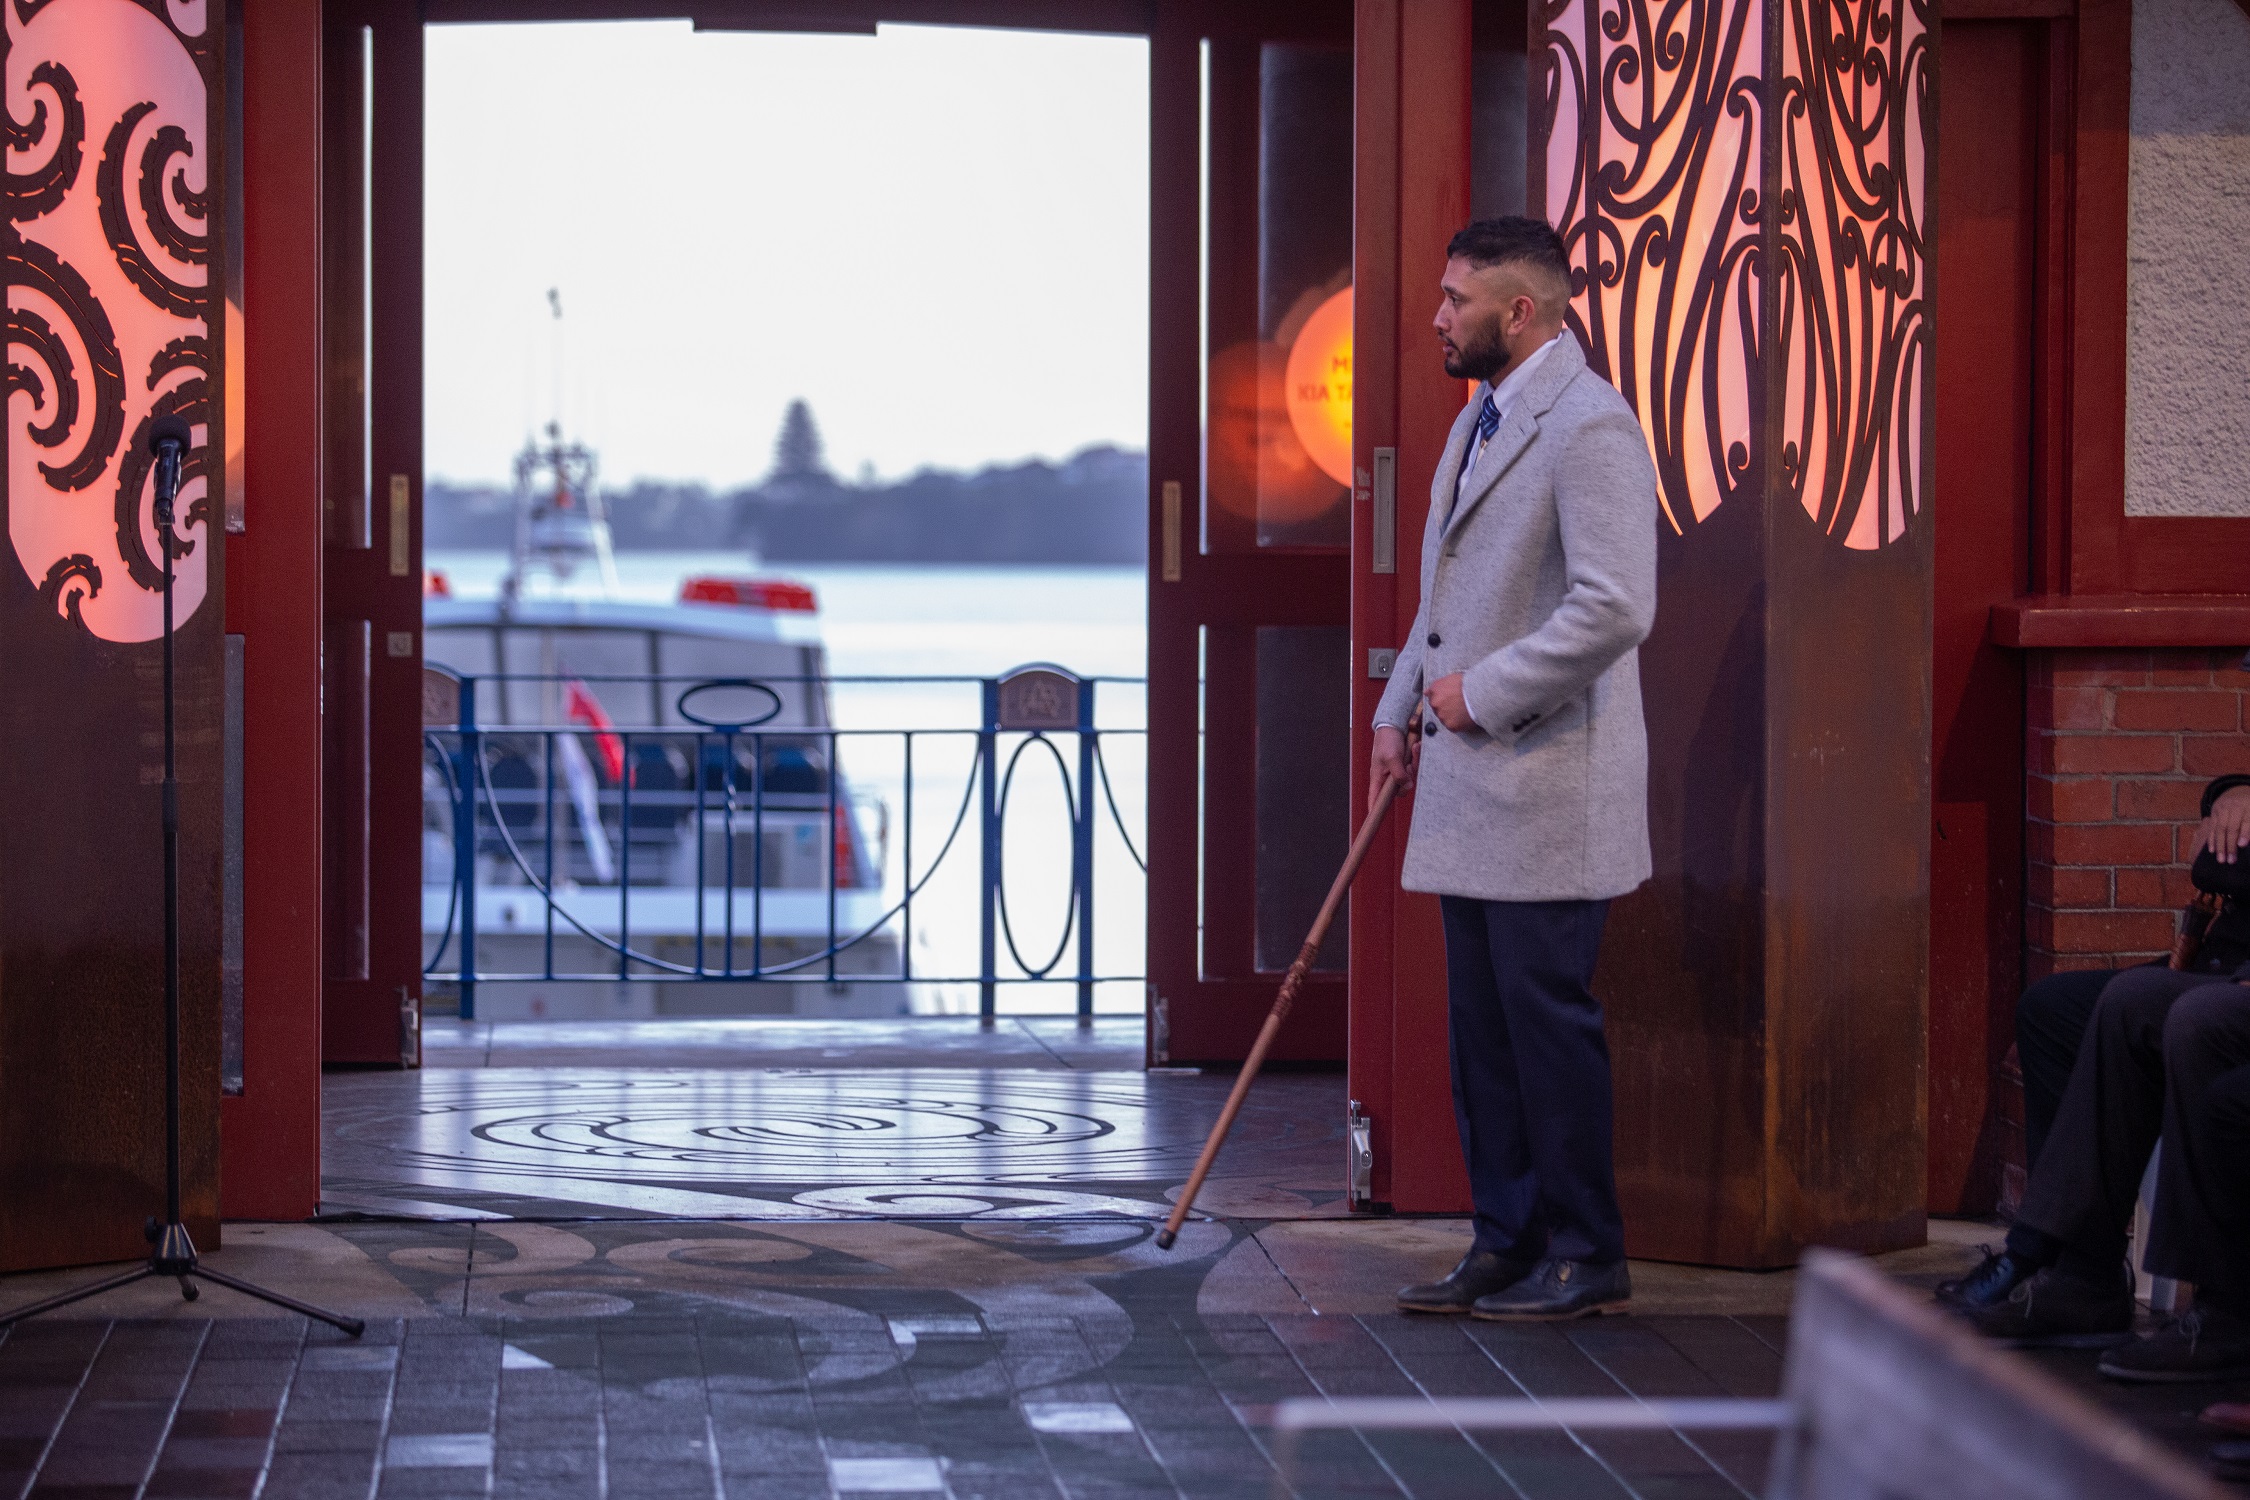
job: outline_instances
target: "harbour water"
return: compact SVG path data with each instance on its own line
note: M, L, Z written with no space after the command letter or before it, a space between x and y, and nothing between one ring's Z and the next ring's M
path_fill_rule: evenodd
M698 574L782 576L813 586L833 677L982 678L1036 661L1089 677L1139 679L1146 665L1145 572L1137 568L762 566L738 553L631 551L616 554L621 596L651 603L676 600L682 579ZM912 841L916 882L910 955L917 975L974 975L979 961L977 838L974 808L942 863L931 869L968 791L974 739L932 735L915 740ZM1032 750L1017 763L1005 827L1003 857L1010 929L1026 963L1040 967L1062 945L1070 915L1070 799L1051 758ZM1145 740L1122 731L1102 738L1109 792L1094 788L1100 820L1095 843L1096 972L1106 975L1138 975L1144 964L1145 880L1134 853L1145 850ZM839 683L831 697L842 730L969 729L979 723L980 691L976 681ZM894 735L846 736L838 756L881 849L887 904L904 892L907 802L901 741ZM459 598L495 594L508 560L500 551L437 551L426 559ZM1145 726L1145 693L1137 682L1103 681L1096 685L1097 721L1106 732ZM1003 984L998 1001L1003 1014L1067 1012L1076 1002L1071 984ZM970 1012L977 998L974 984L919 982L910 993L916 1012ZM1097 1010L1137 1014L1145 1003L1142 984L1113 981L1097 988ZM1073 933L1055 975L1075 974L1077 941ZM1064 735L1057 744L1075 772L1075 748ZM1015 744L1002 742L1003 775Z

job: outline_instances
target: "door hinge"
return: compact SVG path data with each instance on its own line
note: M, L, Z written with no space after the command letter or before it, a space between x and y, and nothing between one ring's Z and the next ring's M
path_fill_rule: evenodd
M404 984L396 987L399 1000L400 1040L400 1060L403 1068L418 1068L421 1064L421 1012L418 1000Z
M1366 1208L1372 1201L1373 1154L1372 1149L1372 1120L1363 1113L1359 1100L1347 1101L1346 1180L1348 1203L1355 1209Z

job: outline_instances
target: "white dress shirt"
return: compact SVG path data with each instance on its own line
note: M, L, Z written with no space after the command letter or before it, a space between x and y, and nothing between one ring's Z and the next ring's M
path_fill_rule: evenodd
M1505 423L1511 407L1538 367L1560 339L1568 334L1567 328L1512 366L1497 385L1491 388L1492 397L1501 422ZM1486 440L1473 424L1457 477L1453 503L1457 507L1466 482L1481 456ZM1472 718L1482 722L1473 703L1468 699L1464 683L1464 702ZM1399 728L1403 726L1377 723L1376 728Z

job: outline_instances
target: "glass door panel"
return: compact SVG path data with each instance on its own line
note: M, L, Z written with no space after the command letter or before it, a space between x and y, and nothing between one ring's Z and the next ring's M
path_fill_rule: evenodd
M1162 10L1152 41L1154 105L1151 440L1155 574L1151 590L1151 1054L1154 1061L1225 1061L1243 1056L1310 924L1348 840L1352 141L1351 7L1223 5ZM1340 1059L1343 1053L1343 930L1337 927L1279 1053L1297 1059Z

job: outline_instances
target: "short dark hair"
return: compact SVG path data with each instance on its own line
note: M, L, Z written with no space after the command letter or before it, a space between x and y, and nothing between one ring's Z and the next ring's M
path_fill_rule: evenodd
M1480 269L1504 264L1527 266L1558 283L1567 297L1572 279L1563 241L1558 232L1542 219L1520 216L1504 216L1473 221L1457 232L1447 244L1447 259L1465 259Z

